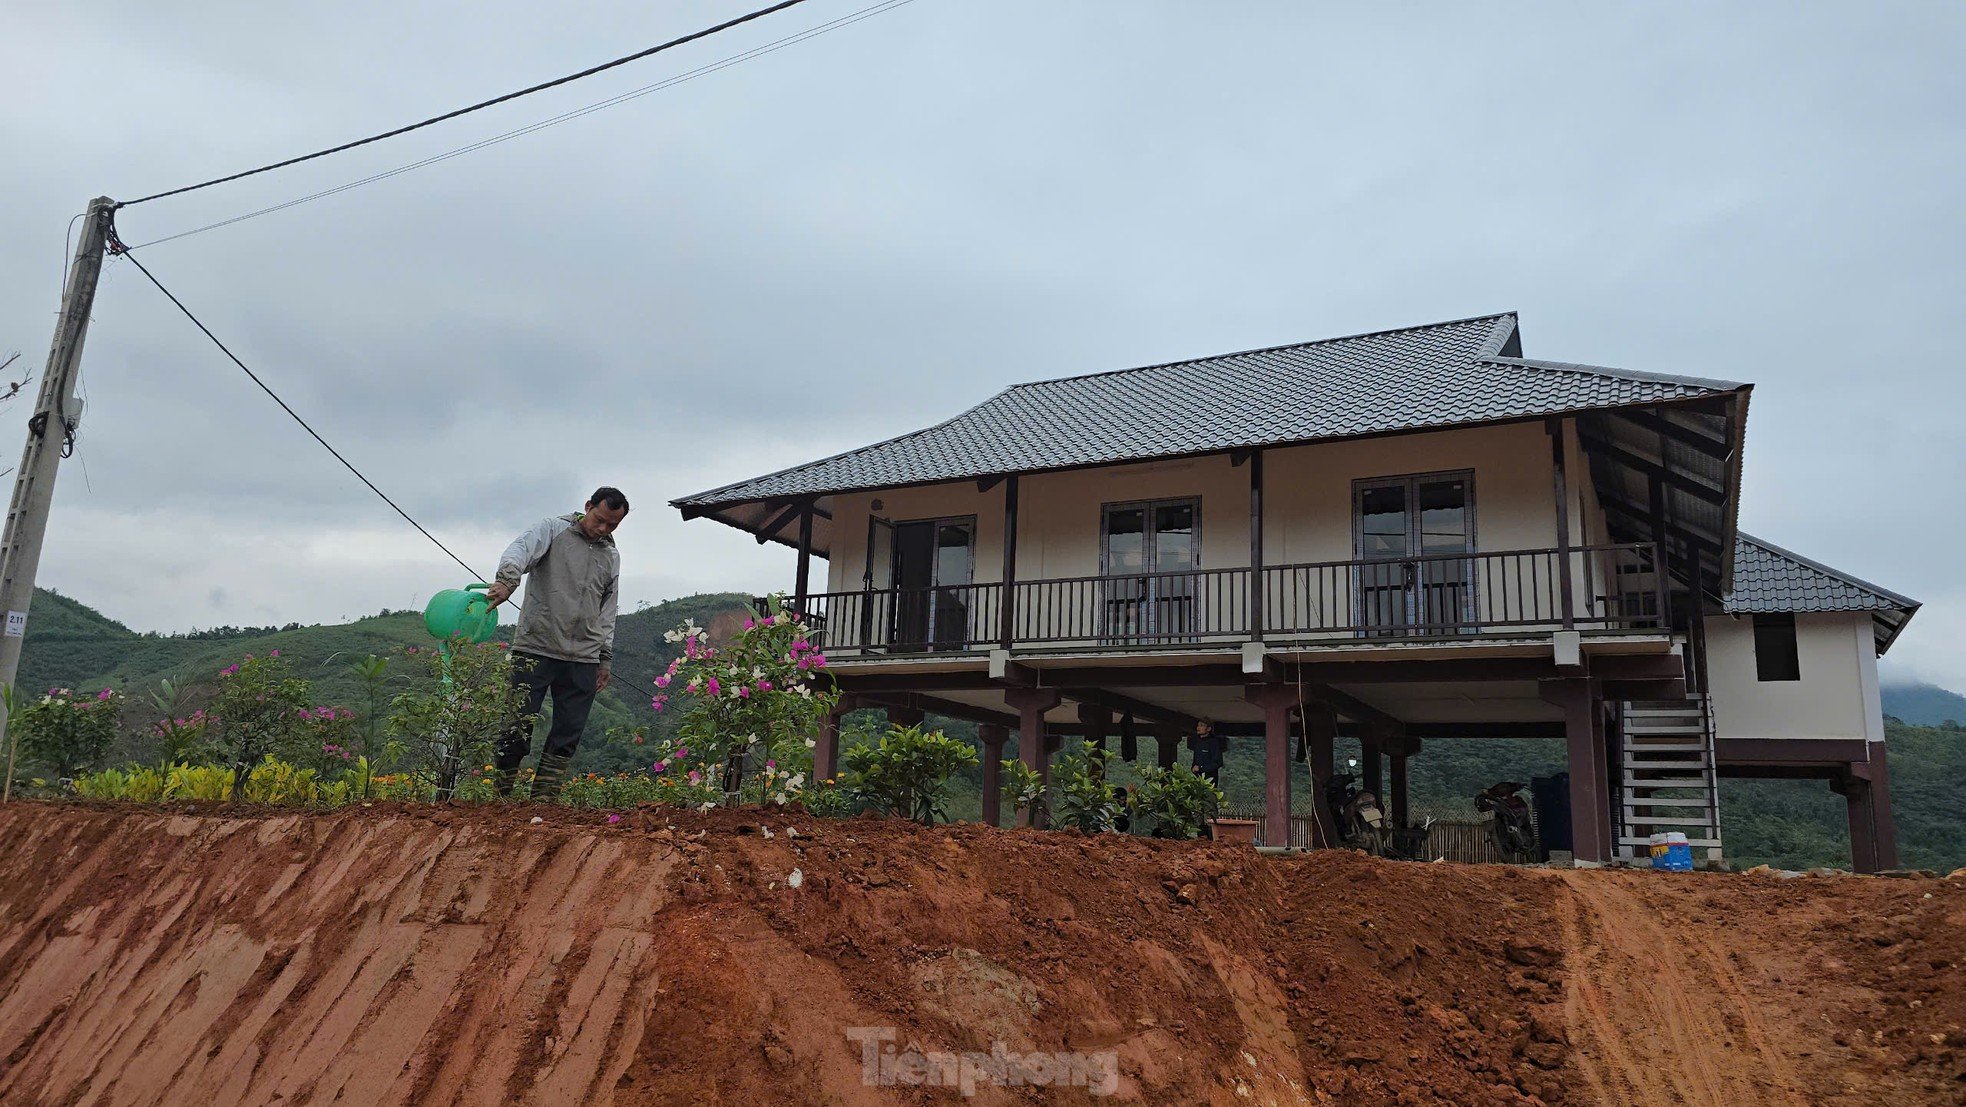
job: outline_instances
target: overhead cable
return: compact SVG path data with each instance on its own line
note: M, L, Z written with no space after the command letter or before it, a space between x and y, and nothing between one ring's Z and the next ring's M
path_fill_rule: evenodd
M782 0L775 4L669 41L577 72L511 92L384 132L307 154L201 182L144 196L117 204L119 208L186 193L301 163L394 137L503 103L591 76L715 34L797 5L806 0Z
M476 580L488 580L460 558L367 477L322 436L283 399L241 360L174 294L161 283L140 260L118 246L113 249L129 260L209 339L262 390L338 461L420 533L428 539Z
M880 3L763 45L654 83L506 132L390 169L270 206L128 247L135 250L170 242L270 214L413 171L542 130L671 87L833 31L908 4L914 0L884 0Z

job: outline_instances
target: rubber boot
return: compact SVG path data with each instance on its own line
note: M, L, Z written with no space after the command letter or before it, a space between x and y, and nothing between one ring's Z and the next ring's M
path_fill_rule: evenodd
M562 789L567 770L572 758L564 755L541 754L529 797L536 802L556 802Z

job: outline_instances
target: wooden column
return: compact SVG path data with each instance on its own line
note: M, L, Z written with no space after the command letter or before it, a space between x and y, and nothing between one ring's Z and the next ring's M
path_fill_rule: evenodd
M822 721L815 741L814 754L814 780L819 781L830 781L837 775L839 739L843 715L855 708L849 697L842 697L834 711L828 713Z
M1552 416L1545 424L1551 440L1557 535L1558 572L1562 627L1567 630L1574 627L1575 617L1574 590L1566 467L1567 453L1563 419Z
M1264 638L1266 621L1263 542L1264 538L1263 488L1264 482L1264 451L1255 448L1249 454L1249 513L1250 541L1248 597L1249 601L1249 638L1260 642Z
M1016 559L1019 488L1019 477L1013 474L1004 479L1003 549L1001 572L999 648L1008 651L1013 647L1016 627Z
M1361 788L1375 794L1384 803L1387 795L1383 790L1382 752L1383 748L1382 731L1376 727L1368 727L1361 736Z
M1107 708L1081 703L1078 707L1079 720L1084 728L1084 737L1088 747L1096 747L1104 754L1106 741L1112 722L1112 712ZM1104 759L1088 749L1089 767L1094 776L1104 778Z
M1306 702L1304 724L1309 747L1309 770L1315 818L1314 846L1327 849L1336 843L1336 833L1325 799L1325 789L1334 773L1334 741L1336 734L1336 714L1330 703Z
M1889 787L1889 773L1884 741L1868 743L1871 799L1871 812L1878 867L1880 871L1898 868L1900 863L1895 838L1895 826Z
M815 507L813 502L809 501L803 505L799 518L799 524L795 589L794 610L801 619L805 619L809 592L811 563L812 541Z
M1006 727L996 724L978 724L978 735L982 750L982 820L990 826L1001 826L1001 763L1007 738Z
M1265 723L1265 765L1263 818L1260 834L1265 845L1287 846L1290 840L1291 786L1291 735L1289 721L1290 710L1297 704L1295 689L1289 686L1270 684L1245 687L1245 699L1263 711Z
M1539 688L1543 699L1563 710L1567 745L1573 858L1598 862L1609 860L1611 851L1605 827L1609 816L1609 797L1605 792L1606 772L1602 757L1600 717L1603 697L1597 681L1586 677L1542 681Z
M1020 759L1048 785L1050 768L1050 750L1044 728L1044 714L1057 706L1063 700L1058 690L1046 688L1010 688L1005 691L1006 704L1019 714L1019 735ZM1042 819L1037 825L1043 825Z

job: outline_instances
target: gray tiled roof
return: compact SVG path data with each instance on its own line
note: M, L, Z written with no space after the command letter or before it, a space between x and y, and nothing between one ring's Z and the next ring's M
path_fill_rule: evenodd
M1880 655L1919 607L1920 603L1744 533L1737 533L1733 587L1723 601L1723 610L1731 614L1795 612L1875 612Z
M1015 386L941 424L853 451L672 501L677 508L710 508L773 499L1121 462L1169 456L1494 421L1711 396L1742 387L1729 382L1680 378L1521 358L1513 312L1402 329Z

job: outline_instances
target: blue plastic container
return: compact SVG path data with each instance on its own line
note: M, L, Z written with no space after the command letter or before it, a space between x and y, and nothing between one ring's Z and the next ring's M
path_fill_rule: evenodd
M1690 872L1694 868L1690 845L1684 833L1671 832L1651 835L1649 845L1653 869L1661 871Z

